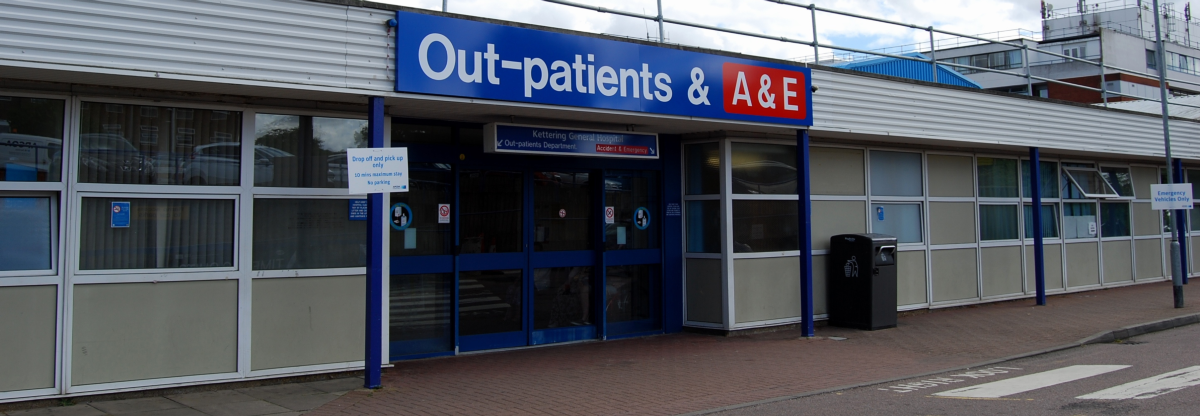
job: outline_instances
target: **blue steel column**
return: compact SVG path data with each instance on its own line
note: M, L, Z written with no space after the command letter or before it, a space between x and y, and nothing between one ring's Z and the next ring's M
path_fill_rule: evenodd
M365 354L364 387L374 389L381 387L382 326L383 268L384 255L383 250L383 241L386 224L383 212L383 193L370 193L368 199L368 260L366 285ZM385 148L384 127L384 97L368 97L368 114L369 148Z
M1034 246L1036 297L1036 303L1040 306L1046 305L1045 282L1044 253L1043 247L1044 239L1042 226L1041 197L1041 188L1040 153L1038 147L1030 147L1030 188L1032 199L1032 228L1034 239Z
M1181 250L1180 260L1182 273L1182 284L1188 284L1189 267L1188 262L1188 252L1189 240L1188 236L1189 232L1184 210L1176 210L1175 226L1179 231L1180 238L1179 239ZM1181 159L1173 159L1175 183L1181 184L1184 183L1184 173Z
M811 216L812 212L810 174L809 132L805 130L797 130L797 165L798 171L797 192L799 199L799 223L801 227L799 234L800 261L802 306L803 330L802 336L811 337L815 335L813 317L814 313L813 302L813 284Z

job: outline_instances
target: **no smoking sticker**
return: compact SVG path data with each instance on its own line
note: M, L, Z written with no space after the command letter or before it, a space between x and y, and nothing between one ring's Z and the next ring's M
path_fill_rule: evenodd
M611 206L606 206L604 212L604 220L606 224L615 224L615 209Z
M438 204L438 224L446 224L450 223L450 204Z

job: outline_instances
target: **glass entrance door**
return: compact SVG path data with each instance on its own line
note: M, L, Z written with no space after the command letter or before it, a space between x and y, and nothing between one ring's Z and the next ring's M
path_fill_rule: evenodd
M595 268L598 225L596 221L598 208L592 201L597 190L592 181L592 173L585 171L536 171L532 173L533 195L533 219L531 223L534 240L529 266L533 271L533 331L529 344L539 344L590 339L596 339L595 312Z

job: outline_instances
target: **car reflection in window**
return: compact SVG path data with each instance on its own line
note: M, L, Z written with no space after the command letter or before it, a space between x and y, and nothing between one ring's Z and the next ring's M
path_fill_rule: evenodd
M80 178L82 182L139 184L150 183L154 170L153 163L128 140L121 135L105 133L86 133L80 135Z
M732 166L733 192L739 194L796 194L797 190L796 186L797 170L793 167L781 162L766 160L762 160Z

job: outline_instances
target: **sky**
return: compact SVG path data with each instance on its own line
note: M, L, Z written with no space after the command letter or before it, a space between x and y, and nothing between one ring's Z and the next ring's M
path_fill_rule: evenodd
M1040 2L1034 0L827 0L818 2L816 6L928 27L932 25L938 29L970 35L980 35L1021 29L1040 31ZM535 0L447 0L449 12L604 34L658 39L657 23L634 18L603 13ZM760 0L662 0L664 15L668 18L807 41L812 39L811 17L807 9ZM817 25L820 43L870 50L928 42L928 32L898 26L818 12ZM811 46L795 44L667 24L664 32L668 42L782 59L810 58L813 53ZM657 11L656 0L573 0L579 3L652 15ZM443 0L374 0L380 2L441 11ZM937 35L939 49L944 44L946 35ZM807 5L809 0L795 0L794 3ZM1054 0L1068 7L1069 0Z

